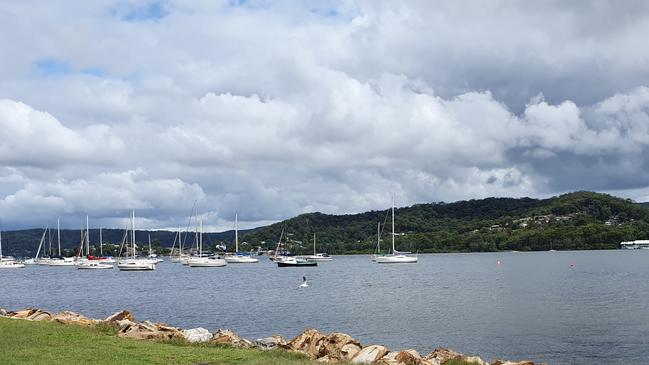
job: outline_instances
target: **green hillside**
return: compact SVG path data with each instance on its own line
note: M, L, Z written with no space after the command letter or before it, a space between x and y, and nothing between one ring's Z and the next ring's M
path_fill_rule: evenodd
M471 251L526 250L609 249L618 248L621 241L645 238L649 238L649 208L634 202L604 194L588 192L576 192L547 199L514 198L491 198L450 203L419 204L395 210L396 242L397 250L428 252L467 252ZM284 226L295 252L309 252L313 233L317 233L319 250L335 254L358 252L371 252L376 246L377 222L387 223L382 235L382 247L387 248L390 240L390 222L387 210L348 215L329 215L318 213L304 214L294 218L252 231L242 238L254 245L259 244L271 247L276 243Z

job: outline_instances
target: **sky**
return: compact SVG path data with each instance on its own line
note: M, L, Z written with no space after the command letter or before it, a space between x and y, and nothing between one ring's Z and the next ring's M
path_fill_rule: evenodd
M208 230L232 229L235 213L242 228L259 226L308 212L343 214L388 208L394 195L397 206L490 197L545 197L577 190L602 191L638 201L649 201L649 46L649 1L425 1L283 1L227 0L25 1L0 1L0 91L0 219L4 229L46 226L61 218L62 227L78 228L89 214L92 227L125 227L129 209L136 210L138 227L156 229L184 226L195 203Z

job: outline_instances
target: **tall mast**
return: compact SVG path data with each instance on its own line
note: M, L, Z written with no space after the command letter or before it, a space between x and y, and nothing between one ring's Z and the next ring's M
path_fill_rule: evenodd
M103 256L103 241L102 232L102 228L101 226L99 230L100 246L100 256L104 257Z
M60 257L62 256L61 251L61 244L60 225L60 218L57 218L57 232L58 250L58 256Z
M150 232L148 235L149 252L149 257L152 253L151 246L151 241Z
M314 231L313 238L313 246L314 252L313 254L315 257L316 253L316 235Z
M135 236L135 211L133 208L132 213L132 234L133 252L133 258L135 258L136 245Z
M202 257L202 250L203 244L202 240L203 240L202 234L203 230L202 225L202 217L199 222L200 227L199 230L199 257Z
M377 224L377 254L380 255L380 228L381 224L379 221Z
M392 206L392 250L393 256L395 253L395 232L394 213L394 197L393 195Z
M2 232L0 228L0 261L1 261L3 256L2 255L2 235L1 231Z
M235 253L236 253L240 252L238 250L238 214L235 214Z
M86 254L89 255L90 255L89 241L89 219L87 214L86 219Z

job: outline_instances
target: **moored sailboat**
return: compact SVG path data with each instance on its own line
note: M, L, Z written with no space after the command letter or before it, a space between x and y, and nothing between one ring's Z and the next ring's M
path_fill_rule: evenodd
M223 259L219 257L209 256L203 256L202 250L203 244L202 233L202 220L200 220L200 226L198 239L199 253L198 257L193 257L188 260L188 266L193 268L198 267L223 267L227 265L227 262Z
M322 262L326 262L331 261L334 259L326 253L316 253L316 235L314 232L313 237L313 255L304 256L305 259L313 261Z
M25 264L14 260L13 257L3 256L2 247L2 232L0 229L0 269L25 268Z
M131 217L131 234L132 252L132 256L129 258L118 260L117 266L120 271L150 271L155 270L156 264L147 259L137 258L136 255L135 223L135 213L133 209Z
M408 256L395 250L395 234L394 211L394 200L393 198L392 211L392 254L384 256L377 256L375 260L378 264L399 263L416 263L418 260L417 256Z
M256 258L251 257L251 255L246 255L239 252L238 231L238 216L239 215L235 214L235 242L234 253L230 254L226 254L224 258L227 263L257 263L259 260Z

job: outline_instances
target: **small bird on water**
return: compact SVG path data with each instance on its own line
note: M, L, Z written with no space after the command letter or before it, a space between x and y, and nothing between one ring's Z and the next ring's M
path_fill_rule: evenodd
M301 288L305 288L309 287L308 282L307 284L307 280L305 276L303 276L303 283L298 287Z

